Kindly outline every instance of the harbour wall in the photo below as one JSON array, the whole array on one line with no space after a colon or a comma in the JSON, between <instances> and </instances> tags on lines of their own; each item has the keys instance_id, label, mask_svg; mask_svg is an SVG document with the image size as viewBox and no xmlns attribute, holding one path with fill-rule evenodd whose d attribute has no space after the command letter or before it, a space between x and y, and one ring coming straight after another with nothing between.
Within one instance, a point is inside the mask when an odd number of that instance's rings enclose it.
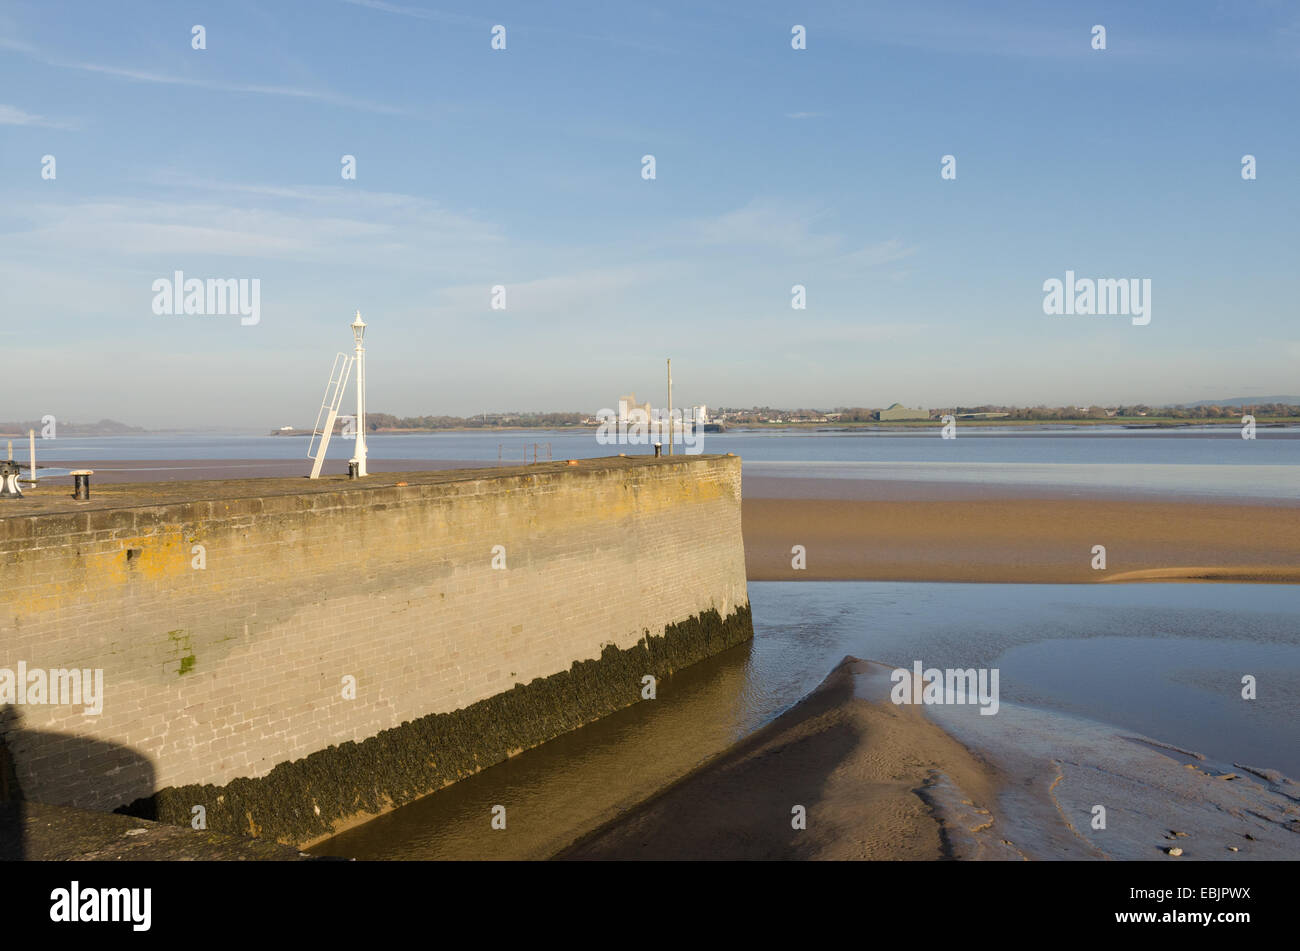
<instances>
[{"instance_id":1,"label":"harbour wall","mask_svg":"<svg viewBox=\"0 0 1300 951\"><path fill-rule=\"evenodd\" d=\"M387 474L356 481L286 479L96 487L89 503L44 497L0 502L0 759L22 799L158 818L305 845L645 697L647 681L751 638L740 517L740 459L732 455L595 459L500 469ZM35 697L33 670L81 671L89 685L102 670L101 711L67 703L68 680Z\"/></svg>"}]
</instances>

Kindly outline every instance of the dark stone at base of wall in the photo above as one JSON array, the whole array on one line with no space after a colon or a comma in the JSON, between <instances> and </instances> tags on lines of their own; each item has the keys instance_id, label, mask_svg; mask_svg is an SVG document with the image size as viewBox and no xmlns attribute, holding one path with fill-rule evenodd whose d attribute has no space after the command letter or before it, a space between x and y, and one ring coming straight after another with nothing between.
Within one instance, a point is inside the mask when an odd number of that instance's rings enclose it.
<instances>
[{"instance_id":1,"label":"dark stone at base of wall","mask_svg":"<svg viewBox=\"0 0 1300 951\"><path fill-rule=\"evenodd\" d=\"M267 838L258 839L141 820L134 817L24 801L0 806L0 860L53 861L303 861L315 858Z\"/></svg>"},{"instance_id":2,"label":"dark stone at base of wall","mask_svg":"<svg viewBox=\"0 0 1300 951\"><path fill-rule=\"evenodd\" d=\"M391 728L363 741L331 746L296 761L281 763L262 778L237 778L224 786L196 785L169 787L114 811L131 816L189 826L194 805L204 805L208 830L273 838L296 846L330 835L340 823L360 815L375 815L414 800L505 759L639 701L645 674L659 678L753 638L752 617L748 604L723 619L715 609L668 627L662 637L646 636L626 651L609 644L598 659L574 662L570 669L524 684L451 713L432 714Z\"/></svg>"}]
</instances>

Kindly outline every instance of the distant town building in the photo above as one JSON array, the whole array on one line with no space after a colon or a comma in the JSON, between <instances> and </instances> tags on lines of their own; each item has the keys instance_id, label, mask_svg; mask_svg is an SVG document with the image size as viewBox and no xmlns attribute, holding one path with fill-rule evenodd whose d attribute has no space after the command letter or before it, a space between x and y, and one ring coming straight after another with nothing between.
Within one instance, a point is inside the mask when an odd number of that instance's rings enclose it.
<instances>
[{"instance_id":1,"label":"distant town building","mask_svg":"<svg viewBox=\"0 0 1300 951\"><path fill-rule=\"evenodd\" d=\"M624 423L638 419L644 422L651 418L652 411L651 404L647 402L640 404L636 403L635 393L620 397L618 403L618 422Z\"/></svg>"},{"instance_id":2,"label":"distant town building","mask_svg":"<svg viewBox=\"0 0 1300 951\"><path fill-rule=\"evenodd\" d=\"M914 420L927 420L931 417L927 410L908 408L896 403L876 414L879 421Z\"/></svg>"},{"instance_id":3,"label":"distant town building","mask_svg":"<svg viewBox=\"0 0 1300 951\"><path fill-rule=\"evenodd\" d=\"M619 422L629 423L638 420L649 421L655 418L650 402L637 403L634 392L619 398L617 416ZM688 407L680 407L677 411L683 424L698 425L702 426L710 422L706 404Z\"/></svg>"}]
</instances>

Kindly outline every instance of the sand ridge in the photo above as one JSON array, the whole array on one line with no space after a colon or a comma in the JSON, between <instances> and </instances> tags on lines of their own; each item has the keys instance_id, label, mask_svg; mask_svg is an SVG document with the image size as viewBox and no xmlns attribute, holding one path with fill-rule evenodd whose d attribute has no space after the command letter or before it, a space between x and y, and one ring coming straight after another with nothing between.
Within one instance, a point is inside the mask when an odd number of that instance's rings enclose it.
<instances>
[{"instance_id":1,"label":"sand ridge","mask_svg":"<svg viewBox=\"0 0 1300 951\"><path fill-rule=\"evenodd\" d=\"M984 843L997 823L991 809L1001 783L997 771L938 728L918 707L893 705L874 684L885 667L849 657L844 659L813 692L773 721L676 783L560 852L557 859L803 860L932 859L975 856L977 834ZM794 828L794 807L806 809L806 829ZM947 823L970 822L971 829L950 835ZM1001 857L1019 857L1010 849Z\"/></svg>"}]
</instances>

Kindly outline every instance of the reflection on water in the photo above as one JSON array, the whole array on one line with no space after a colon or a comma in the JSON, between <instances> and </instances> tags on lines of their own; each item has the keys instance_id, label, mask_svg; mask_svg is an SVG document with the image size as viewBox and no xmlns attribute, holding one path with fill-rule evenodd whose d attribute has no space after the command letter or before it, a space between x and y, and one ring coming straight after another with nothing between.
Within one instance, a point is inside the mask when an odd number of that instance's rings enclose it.
<instances>
[{"instance_id":1,"label":"reflection on water","mask_svg":"<svg viewBox=\"0 0 1300 951\"><path fill-rule=\"evenodd\" d=\"M748 645L741 645L659 682L656 700L646 700L565 735L338 836L311 850L316 854L375 859L519 859L548 857L577 837L682 776L753 728L751 711L765 708L755 691ZM492 806L506 806L506 830L491 829Z\"/></svg>"},{"instance_id":2,"label":"reflection on water","mask_svg":"<svg viewBox=\"0 0 1300 951\"><path fill-rule=\"evenodd\" d=\"M1300 704L1300 585L982 585L914 583L772 582L750 584L756 639L660 683L658 698L617 713L324 843L313 852L362 858L544 858L767 722L814 688L846 653L908 667L917 659L929 667L999 667L1002 699L1088 716L1220 759L1300 774L1300 744L1295 743L1294 715ZM1240 699L1242 675L1258 678L1258 700ZM491 807L507 806L507 831L490 829Z\"/></svg>"}]
</instances>

